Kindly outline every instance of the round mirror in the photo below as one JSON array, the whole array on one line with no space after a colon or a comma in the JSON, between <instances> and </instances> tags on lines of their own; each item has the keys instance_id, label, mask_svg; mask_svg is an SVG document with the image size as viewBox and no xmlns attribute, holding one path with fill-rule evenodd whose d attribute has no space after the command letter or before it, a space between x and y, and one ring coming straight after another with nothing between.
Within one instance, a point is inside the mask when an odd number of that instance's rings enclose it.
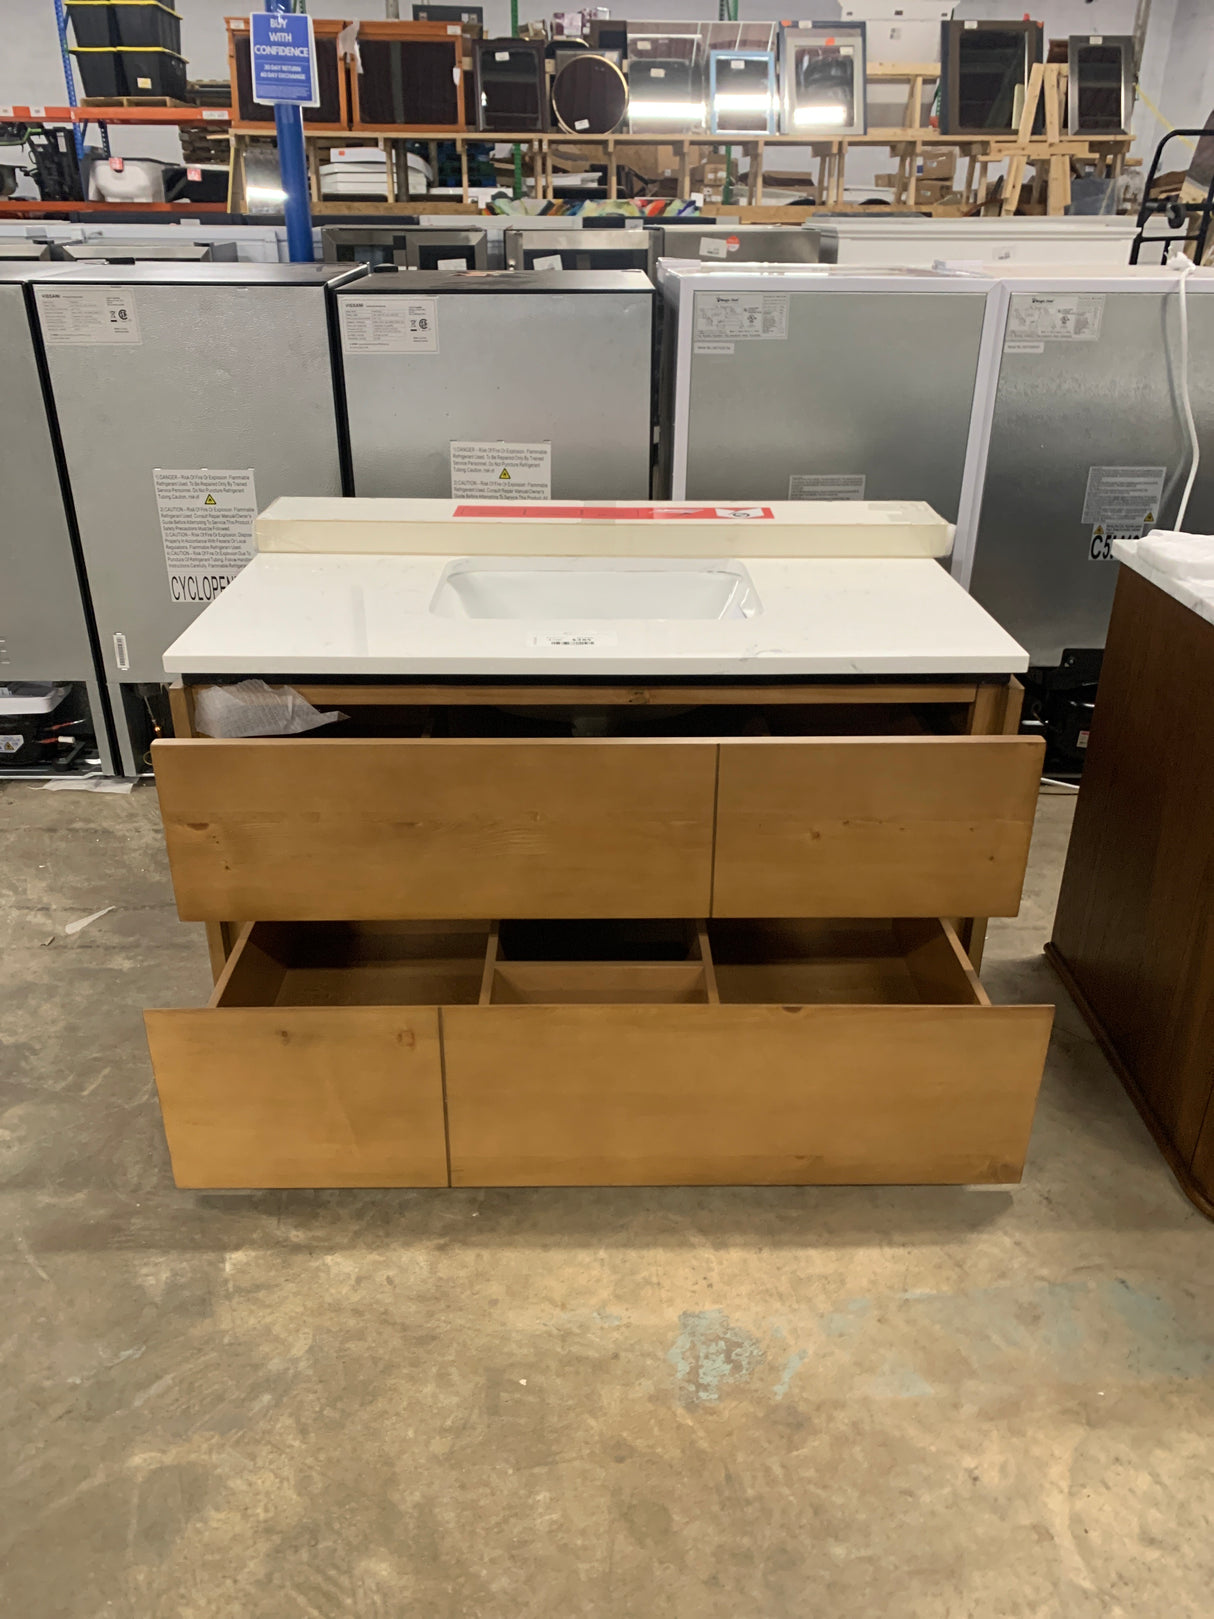
<instances>
[{"instance_id":1,"label":"round mirror","mask_svg":"<svg viewBox=\"0 0 1214 1619\"><path fill-rule=\"evenodd\" d=\"M603 135L613 133L623 122L627 107L627 83L620 69L604 56L586 52L569 57L560 67L553 80L552 103L556 119L561 129L572 135Z\"/></svg>"}]
</instances>

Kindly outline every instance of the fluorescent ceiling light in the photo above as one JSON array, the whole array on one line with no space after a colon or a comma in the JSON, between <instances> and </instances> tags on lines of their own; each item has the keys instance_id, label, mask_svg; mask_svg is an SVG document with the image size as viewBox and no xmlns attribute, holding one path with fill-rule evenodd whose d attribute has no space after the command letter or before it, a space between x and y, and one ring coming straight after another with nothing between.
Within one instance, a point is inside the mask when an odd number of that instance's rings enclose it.
<instances>
[{"instance_id":1,"label":"fluorescent ceiling light","mask_svg":"<svg viewBox=\"0 0 1214 1619\"><path fill-rule=\"evenodd\" d=\"M838 103L797 107L794 113L794 125L799 126L841 126L848 121L848 108Z\"/></svg>"}]
</instances>

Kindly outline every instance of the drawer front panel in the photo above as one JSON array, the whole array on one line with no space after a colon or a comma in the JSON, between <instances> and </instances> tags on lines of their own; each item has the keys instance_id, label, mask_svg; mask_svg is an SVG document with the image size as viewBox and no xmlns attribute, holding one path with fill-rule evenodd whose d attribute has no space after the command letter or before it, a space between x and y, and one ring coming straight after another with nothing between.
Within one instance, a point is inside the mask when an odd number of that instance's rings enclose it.
<instances>
[{"instance_id":1,"label":"drawer front panel","mask_svg":"<svg viewBox=\"0 0 1214 1619\"><path fill-rule=\"evenodd\" d=\"M443 1022L452 1185L999 1183L1020 1178L1052 1019L1050 1007L858 1006L476 1007L444 1009Z\"/></svg>"},{"instance_id":2,"label":"drawer front panel","mask_svg":"<svg viewBox=\"0 0 1214 1619\"><path fill-rule=\"evenodd\" d=\"M312 920L551 916L645 917L706 914L710 894L713 809L717 748L712 742L353 740L194 740L160 741L152 752L179 915L186 920Z\"/></svg>"},{"instance_id":3,"label":"drawer front panel","mask_svg":"<svg viewBox=\"0 0 1214 1619\"><path fill-rule=\"evenodd\" d=\"M444 1186L448 1185L438 1014L433 1007L287 1007L155 1011L144 1016L176 1184L192 1188L389 1186Z\"/></svg>"},{"instance_id":4,"label":"drawer front panel","mask_svg":"<svg viewBox=\"0 0 1214 1619\"><path fill-rule=\"evenodd\" d=\"M1036 738L967 736L808 739L721 743L712 915L720 917L1014 915L1019 907L1044 749Z\"/></svg>"}]
</instances>

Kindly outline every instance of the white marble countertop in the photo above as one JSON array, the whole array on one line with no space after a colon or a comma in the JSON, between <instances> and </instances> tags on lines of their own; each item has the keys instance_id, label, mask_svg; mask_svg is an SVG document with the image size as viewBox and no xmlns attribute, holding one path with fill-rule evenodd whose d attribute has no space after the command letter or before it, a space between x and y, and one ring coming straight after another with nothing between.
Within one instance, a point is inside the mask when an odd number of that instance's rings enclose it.
<instances>
[{"instance_id":1,"label":"white marble countertop","mask_svg":"<svg viewBox=\"0 0 1214 1619\"><path fill-rule=\"evenodd\" d=\"M1117 559L1210 623L1214 625L1214 537L1166 531L1152 531L1141 539L1114 540L1113 553Z\"/></svg>"},{"instance_id":2,"label":"white marble countertop","mask_svg":"<svg viewBox=\"0 0 1214 1619\"><path fill-rule=\"evenodd\" d=\"M746 559L745 566L764 609L754 617L733 619L530 621L442 616L429 610L445 568L456 556L260 554L166 651L163 667L170 675L357 676L732 676L898 676L1012 674L1027 668L1028 654L933 560L922 558ZM585 637L583 645L561 645L570 636Z\"/></svg>"}]
</instances>

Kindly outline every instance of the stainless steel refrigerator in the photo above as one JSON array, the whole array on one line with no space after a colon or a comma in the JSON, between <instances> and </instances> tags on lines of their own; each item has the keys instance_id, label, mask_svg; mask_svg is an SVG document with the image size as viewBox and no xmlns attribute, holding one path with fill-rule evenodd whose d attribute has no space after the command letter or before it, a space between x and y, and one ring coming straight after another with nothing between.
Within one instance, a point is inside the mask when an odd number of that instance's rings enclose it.
<instances>
[{"instance_id":1,"label":"stainless steel refrigerator","mask_svg":"<svg viewBox=\"0 0 1214 1619\"><path fill-rule=\"evenodd\" d=\"M78 688L65 708L61 702L47 717L48 726L63 724L86 704L103 771L114 773L114 760L81 575L74 547L71 517L56 447L54 425L42 375L32 301L33 284L63 278L65 267L7 262L0 265L0 353L3 357L3 384L0 388L0 488L4 504L0 527L0 687L25 686L31 683ZM6 748L16 761L18 750L10 743ZM0 732L12 732L0 719Z\"/></svg>"},{"instance_id":2,"label":"stainless steel refrigerator","mask_svg":"<svg viewBox=\"0 0 1214 1619\"><path fill-rule=\"evenodd\" d=\"M638 271L427 272L382 270L335 292L354 491L359 496L459 498L466 493L516 499L521 493L568 498L647 498L650 492L653 285ZM512 444L528 469L521 481L506 461L492 469L493 445Z\"/></svg>"},{"instance_id":3,"label":"stainless steel refrigerator","mask_svg":"<svg viewBox=\"0 0 1214 1619\"><path fill-rule=\"evenodd\" d=\"M953 574L1028 649L1033 666L1053 670L1070 654L1103 649L1118 569L1110 548L1117 535L1173 526L1192 459L1181 388L1181 313L1179 276L1160 267L1080 266L998 267L1002 296L997 364L984 410L987 421L974 509L960 523L953 557ZM1189 387L1202 458L1186 520L1189 531L1211 533L1214 522L1214 272L1198 270L1186 282Z\"/></svg>"},{"instance_id":4,"label":"stainless steel refrigerator","mask_svg":"<svg viewBox=\"0 0 1214 1619\"><path fill-rule=\"evenodd\" d=\"M166 724L164 706L158 700L164 650L252 555L252 515L280 495L338 495L343 492L342 455L329 310L331 289L362 271L321 265L215 264L78 267L33 288L124 771L143 771L155 722Z\"/></svg>"},{"instance_id":5,"label":"stainless steel refrigerator","mask_svg":"<svg viewBox=\"0 0 1214 1619\"><path fill-rule=\"evenodd\" d=\"M954 522L965 498L975 395L993 361L995 323L988 305L994 284L989 278L893 270L853 271L827 266L724 270L667 264L659 275L665 304L661 401L661 460L664 490L673 498L745 500L850 499L924 500Z\"/></svg>"}]
</instances>

